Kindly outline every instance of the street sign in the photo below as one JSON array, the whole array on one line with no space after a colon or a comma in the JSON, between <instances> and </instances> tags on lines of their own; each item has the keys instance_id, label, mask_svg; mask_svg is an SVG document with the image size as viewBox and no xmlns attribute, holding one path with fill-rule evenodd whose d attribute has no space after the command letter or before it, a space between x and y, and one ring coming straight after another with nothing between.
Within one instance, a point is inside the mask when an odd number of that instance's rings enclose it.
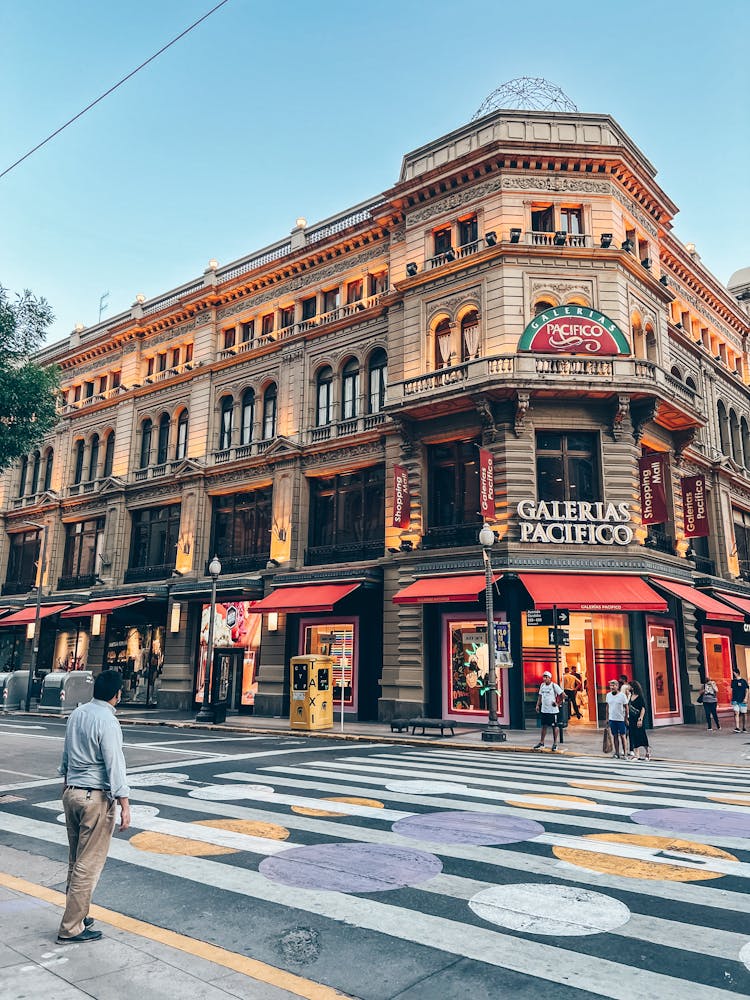
<instances>
[{"instance_id":1,"label":"street sign","mask_svg":"<svg viewBox=\"0 0 750 1000\"><path fill-rule=\"evenodd\" d=\"M537 626L541 625L548 626L567 626L570 622L570 613L568 609L560 608L555 609L535 610L526 610L526 622L527 626Z\"/></svg>"},{"instance_id":2,"label":"street sign","mask_svg":"<svg viewBox=\"0 0 750 1000\"><path fill-rule=\"evenodd\" d=\"M568 629L552 627L548 629L548 644L552 646L570 646L570 634Z\"/></svg>"}]
</instances>

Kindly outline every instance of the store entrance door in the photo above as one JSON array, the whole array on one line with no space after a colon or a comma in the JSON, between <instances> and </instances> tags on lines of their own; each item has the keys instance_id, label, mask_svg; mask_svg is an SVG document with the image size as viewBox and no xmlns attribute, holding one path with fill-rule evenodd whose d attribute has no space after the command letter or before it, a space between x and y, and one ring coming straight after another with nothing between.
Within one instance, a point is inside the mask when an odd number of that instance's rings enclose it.
<instances>
[{"instance_id":1,"label":"store entrance door","mask_svg":"<svg viewBox=\"0 0 750 1000\"><path fill-rule=\"evenodd\" d=\"M731 633L727 630L713 628L711 632L703 631L704 661L707 675L715 682L718 688L718 704L720 708L728 708L730 702L732 670L732 650Z\"/></svg>"},{"instance_id":2,"label":"store entrance door","mask_svg":"<svg viewBox=\"0 0 750 1000\"><path fill-rule=\"evenodd\" d=\"M244 650L235 648L219 648L214 651L214 672L211 703L225 704L229 711L239 710L242 690L242 674L244 654Z\"/></svg>"}]
</instances>

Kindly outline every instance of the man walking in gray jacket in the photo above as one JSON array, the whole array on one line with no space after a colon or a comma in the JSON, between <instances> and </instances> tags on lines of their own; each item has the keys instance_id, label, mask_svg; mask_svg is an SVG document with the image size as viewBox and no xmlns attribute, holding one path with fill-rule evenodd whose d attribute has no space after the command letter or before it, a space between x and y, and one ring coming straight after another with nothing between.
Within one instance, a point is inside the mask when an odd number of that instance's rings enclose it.
<instances>
[{"instance_id":1,"label":"man walking in gray jacket","mask_svg":"<svg viewBox=\"0 0 750 1000\"><path fill-rule=\"evenodd\" d=\"M63 777L63 801L69 845L69 864L66 891L66 905L58 933L58 943L82 943L101 939L101 931L91 929L94 920L88 914L91 898L104 866L115 825L117 801L121 807L121 831L128 829L130 822L129 790L126 780L126 766L122 746L122 732L114 710L121 697L122 677L118 671L110 670L101 673L95 680L93 700L74 709L68 720L61 764L58 770Z\"/></svg>"}]
</instances>

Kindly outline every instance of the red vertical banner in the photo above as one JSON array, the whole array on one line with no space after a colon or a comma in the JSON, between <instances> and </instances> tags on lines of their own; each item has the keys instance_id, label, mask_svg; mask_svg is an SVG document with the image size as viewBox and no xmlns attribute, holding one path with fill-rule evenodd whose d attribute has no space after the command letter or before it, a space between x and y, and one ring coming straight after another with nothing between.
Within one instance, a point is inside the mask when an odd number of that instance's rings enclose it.
<instances>
[{"instance_id":1,"label":"red vertical banner","mask_svg":"<svg viewBox=\"0 0 750 1000\"><path fill-rule=\"evenodd\" d=\"M668 520L666 483L669 468L667 455L660 453L651 453L639 459L639 474L642 520L645 526L664 523Z\"/></svg>"},{"instance_id":2,"label":"red vertical banner","mask_svg":"<svg viewBox=\"0 0 750 1000\"><path fill-rule=\"evenodd\" d=\"M395 464L394 468L393 483L394 500L393 505L393 517L392 526L399 528L408 528L410 523L410 499L407 468Z\"/></svg>"},{"instance_id":3,"label":"red vertical banner","mask_svg":"<svg viewBox=\"0 0 750 1000\"><path fill-rule=\"evenodd\" d=\"M493 520L495 519L494 463L494 458L488 449L479 448L479 482L480 512L483 518Z\"/></svg>"},{"instance_id":4,"label":"red vertical banner","mask_svg":"<svg viewBox=\"0 0 750 1000\"><path fill-rule=\"evenodd\" d=\"M709 535L709 526L706 484L704 475L687 476L681 479L684 533L686 538L705 537Z\"/></svg>"}]
</instances>

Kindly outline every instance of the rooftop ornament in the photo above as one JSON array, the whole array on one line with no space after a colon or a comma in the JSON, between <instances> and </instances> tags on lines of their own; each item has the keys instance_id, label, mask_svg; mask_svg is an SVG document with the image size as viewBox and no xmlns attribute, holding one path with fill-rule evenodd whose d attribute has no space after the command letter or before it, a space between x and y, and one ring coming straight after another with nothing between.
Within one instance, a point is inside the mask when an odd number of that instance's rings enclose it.
<instances>
[{"instance_id":1,"label":"rooftop ornament","mask_svg":"<svg viewBox=\"0 0 750 1000\"><path fill-rule=\"evenodd\" d=\"M578 108L561 89L543 78L522 77L505 82L487 97L473 116L472 121L499 110L532 110L562 112L577 112Z\"/></svg>"}]
</instances>

